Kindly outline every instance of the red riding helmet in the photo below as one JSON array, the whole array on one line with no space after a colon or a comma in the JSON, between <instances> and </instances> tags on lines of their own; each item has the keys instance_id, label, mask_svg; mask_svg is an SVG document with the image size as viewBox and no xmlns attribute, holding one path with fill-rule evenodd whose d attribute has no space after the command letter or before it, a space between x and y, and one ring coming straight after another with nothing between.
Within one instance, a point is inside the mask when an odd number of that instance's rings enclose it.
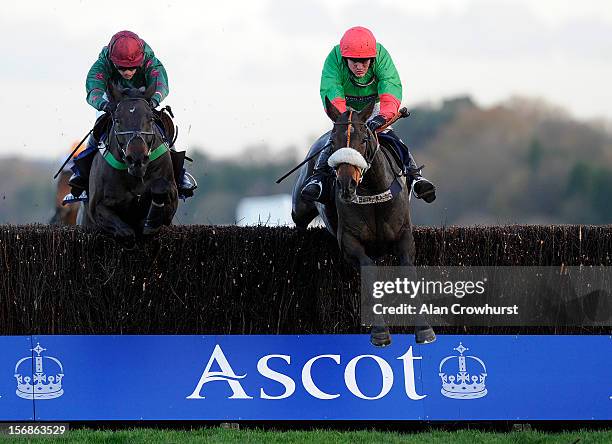
<instances>
[{"instance_id":1,"label":"red riding helmet","mask_svg":"<svg viewBox=\"0 0 612 444\"><path fill-rule=\"evenodd\" d=\"M364 27L358 27L349 28L344 34L340 41L340 49L342 57L351 58L373 58L377 56L376 40L371 31Z\"/></svg>"},{"instance_id":2,"label":"red riding helmet","mask_svg":"<svg viewBox=\"0 0 612 444\"><path fill-rule=\"evenodd\" d=\"M122 31L115 34L111 39L109 44L110 58L114 65L120 67L137 67L141 65L144 59L144 43L135 33L128 31Z\"/></svg>"}]
</instances>

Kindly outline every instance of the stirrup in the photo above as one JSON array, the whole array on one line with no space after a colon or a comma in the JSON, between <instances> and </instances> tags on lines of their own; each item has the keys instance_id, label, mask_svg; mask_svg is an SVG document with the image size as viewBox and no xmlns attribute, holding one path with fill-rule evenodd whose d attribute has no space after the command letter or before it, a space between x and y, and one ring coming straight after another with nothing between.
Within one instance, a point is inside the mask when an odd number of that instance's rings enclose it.
<instances>
[{"instance_id":1,"label":"stirrup","mask_svg":"<svg viewBox=\"0 0 612 444\"><path fill-rule=\"evenodd\" d=\"M196 189L198 187L197 182L193 176L189 173L185 171L182 182L180 185L180 190L192 191Z\"/></svg>"},{"instance_id":2,"label":"stirrup","mask_svg":"<svg viewBox=\"0 0 612 444\"><path fill-rule=\"evenodd\" d=\"M197 182L193 176L189 172L184 172L183 179L181 183L178 187L178 197L184 200L194 195L194 190L198 187Z\"/></svg>"},{"instance_id":3,"label":"stirrup","mask_svg":"<svg viewBox=\"0 0 612 444\"><path fill-rule=\"evenodd\" d=\"M416 182L416 176L421 177L421 172L424 167L425 167L425 163L420 166L416 166L405 165L404 168L404 174L409 177L414 177Z\"/></svg>"},{"instance_id":4,"label":"stirrup","mask_svg":"<svg viewBox=\"0 0 612 444\"><path fill-rule=\"evenodd\" d=\"M88 201L88 197L87 193L84 189L81 194L77 197L72 194L73 193L69 193L65 196L64 197L62 201L62 205L69 205L74 204L80 202L86 202Z\"/></svg>"}]
</instances>

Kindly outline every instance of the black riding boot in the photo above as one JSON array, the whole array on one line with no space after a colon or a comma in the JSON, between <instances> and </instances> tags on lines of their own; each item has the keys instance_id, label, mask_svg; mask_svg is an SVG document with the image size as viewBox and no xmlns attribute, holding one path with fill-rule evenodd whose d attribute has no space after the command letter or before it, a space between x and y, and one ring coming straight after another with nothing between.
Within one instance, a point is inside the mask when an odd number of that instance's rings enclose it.
<instances>
[{"instance_id":1,"label":"black riding boot","mask_svg":"<svg viewBox=\"0 0 612 444\"><path fill-rule=\"evenodd\" d=\"M333 170L328 164L328 160L331 154L331 144L329 141L326 146L319 155L312 175L306 179L305 184L302 188L301 195L305 201L312 202L316 201L325 204L331 199L331 180L333 177Z\"/></svg>"},{"instance_id":2,"label":"black riding boot","mask_svg":"<svg viewBox=\"0 0 612 444\"><path fill-rule=\"evenodd\" d=\"M429 204L434 201L436 197L435 192L435 186L428 180L422 177L421 170L417 165L408 148L393 130L387 130L379 134L379 140L388 144L395 148L402 159L403 159L404 167L407 176L410 181L410 185L413 193L418 199L422 199Z\"/></svg>"},{"instance_id":3,"label":"black riding boot","mask_svg":"<svg viewBox=\"0 0 612 444\"><path fill-rule=\"evenodd\" d=\"M408 153L408 160L406 167L407 176L411 181L411 187L414 194L418 199L423 199L425 202L430 203L436 199L435 191L436 189L433 183L422 177L421 170L417 165L411 153Z\"/></svg>"},{"instance_id":4,"label":"black riding boot","mask_svg":"<svg viewBox=\"0 0 612 444\"><path fill-rule=\"evenodd\" d=\"M198 186L198 185L194 177L186 171L184 167L185 153L184 151L176 151L173 146L170 150L171 159L173 164L173 169L175 180L177 186L178 194L181 199L185 199L194 195L194 191Z\"/></svg>"}]
</instances>

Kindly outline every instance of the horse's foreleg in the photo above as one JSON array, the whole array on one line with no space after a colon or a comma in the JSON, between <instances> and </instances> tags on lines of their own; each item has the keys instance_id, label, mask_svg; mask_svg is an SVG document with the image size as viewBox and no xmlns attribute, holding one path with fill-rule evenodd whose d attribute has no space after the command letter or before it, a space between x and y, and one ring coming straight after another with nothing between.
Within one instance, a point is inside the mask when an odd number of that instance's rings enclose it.
<instances>
[{"instance_id":1,"label":"horse's foreleg","mask_svg":"<svg viewBox=\"0 0 612 444\"><path fill-rule=\"evenodd\" d=\"M414 265L416 249L415 248L414 238L410 229L406 229L402 234L398 242L395 247L397 256L399 257L400 266L412 266Z\"/></svg>"},{"instance_id":2,"label":"horse's foreleg","mask_svg":"<svg viewBox=\"0 0 612 444\"><path fill-rule=\"evenodd\" d=\"M97 226L129 245L135 242L135 231L113 211L108 207L102 204L97 204L92 210L90 214L92 219Z\"/></svg>"},{"instance_id":3,"label":"horse's foreleg","mask_svg":"<svg viewBox=\"0 0 612 444\"><path fill-rule=\"evenodd\" d=\"M416 282L418 279L415 266L414 268L415 250L415 245L413 236L411 230L405 230L396 247L396 252L399 258L400 264L403 267L408 267L409 273L408 279ZM420 316L416 318L415 333L415 339L417 343L424 344L434 342L436 338L435 332L427 321L427 320Z\"/></svg>"},{"instance_id":4,"label":"horse's foreleg","mask_svg":"<svg viewBox=\"0 0 612 444\"><path fill-rule=\"evenodd\" d=\"M371 266L375 265L373 260L366 254L364 246L361 243L356 237L346 234L342 234L339 238L339 242L341 250L343 253L345 260L358 269L364 266Z\"/></svg>"},{"instance_id":5,"label":"horse's foreleg","mask_svg":"<svg viewBox=\"0 0 612 444\"><path fill-rule=\"evenodd\" d=\"M171 189L169 182L163 179L156 179L151 186L151 191L152 201L144 224L143 231L143 235L152 235L159 231L162 225L169 225L176 209L176 205L173 205L171 201L170 194Z\"/></svg>"},{"instance_id":6,"label":"horse's foreleg","mask_svg":"<svg viewBox=\"0 0 612 444\"><path fill-rule=\"evenodd\" d=\"M353 236L345 234L339 237L340 241L340 247L346 260L362 272L361 267L375 265L374 261L366 254L364 247L358 239ZM377 347L383 347L391 344L391 336L388 328L382 316L378 314L374 314L373 323L371 330L370 342ZM371 273L367 273L366 276L365 288L369 289L373 289L374 279ZM373 301L367 301L370 303L362 304L362 310L373 305Z\"/></svg>"}]
</instances>

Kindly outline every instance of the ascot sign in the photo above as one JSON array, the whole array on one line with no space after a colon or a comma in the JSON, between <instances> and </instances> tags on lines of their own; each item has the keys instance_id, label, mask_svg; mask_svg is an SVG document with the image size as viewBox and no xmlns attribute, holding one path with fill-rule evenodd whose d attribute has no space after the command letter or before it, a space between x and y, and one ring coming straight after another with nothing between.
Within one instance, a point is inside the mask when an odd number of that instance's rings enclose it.
<instances>
[{"instance_id":1,"label":"ascot sign","mask_svg":"<svg viewBox=\"0 0 612 444\"><path fill-rule=\"evenodd\" d=\"M347 388L354 396L366 400L377 400L386 396L393 387L394 379L394 373L389 363L378 355L358 355L351 359L347 364L344 371L344 381ZM232 395L227 399L253 399L253 396L246 393L240 382L248 374L237 375L230 364L221 347L217 343L194 390L186 399L205 399L201 392L204 386L213 382L223 382L229 385ZM268 364L271 359L281 360L290 365L291 361L291 355L271 354L260 358L257 364L257 369L261 376L281 384L284 388L284 392L277 396L269 395L260 387L259 398L275 400L286 399L293 395L296 389L296 382L287 375L271 369ZM330 400L341 396L337 393L326 393L317 386L312 376L312 367L318 360L330 360L341 366L341 356L337 354L323 354L315 356L307 361L302 368L301 375L301 382L306 392L315 398L323 400ZM367 396L362 392L356 379L356 368L361 360L371 360L377 364L381 374L382 386L379 393L375 396ZM415 384L414 361L423 359L413 355L412 345L405 354L396 359L403 361L404 385L406 396L412 400L420 400L426 397L417 393ZM220 371L211 371L214 364L219 367Z\"/></svg>"},{"instance_id":2,"label":"ascot sign","mask_svg":"<svg viewBox=\"0 0 612 444\"><path fill-rule=\"evenodd\" d=\"M98 336L60 335L0 336L0 366L4 375L0 380L0 421L104 421L212 420L217 421L250 420L414 420L421 421L612 420L610 373L612 366L612 335L549 336L493 335L439 335L436 343L425 346L415 345L413 336L397 334L393 344L382 350L372 349L368 335L332 335ZM159 380L174 382L159 387Z\"/></svg>"}]
</instances>

